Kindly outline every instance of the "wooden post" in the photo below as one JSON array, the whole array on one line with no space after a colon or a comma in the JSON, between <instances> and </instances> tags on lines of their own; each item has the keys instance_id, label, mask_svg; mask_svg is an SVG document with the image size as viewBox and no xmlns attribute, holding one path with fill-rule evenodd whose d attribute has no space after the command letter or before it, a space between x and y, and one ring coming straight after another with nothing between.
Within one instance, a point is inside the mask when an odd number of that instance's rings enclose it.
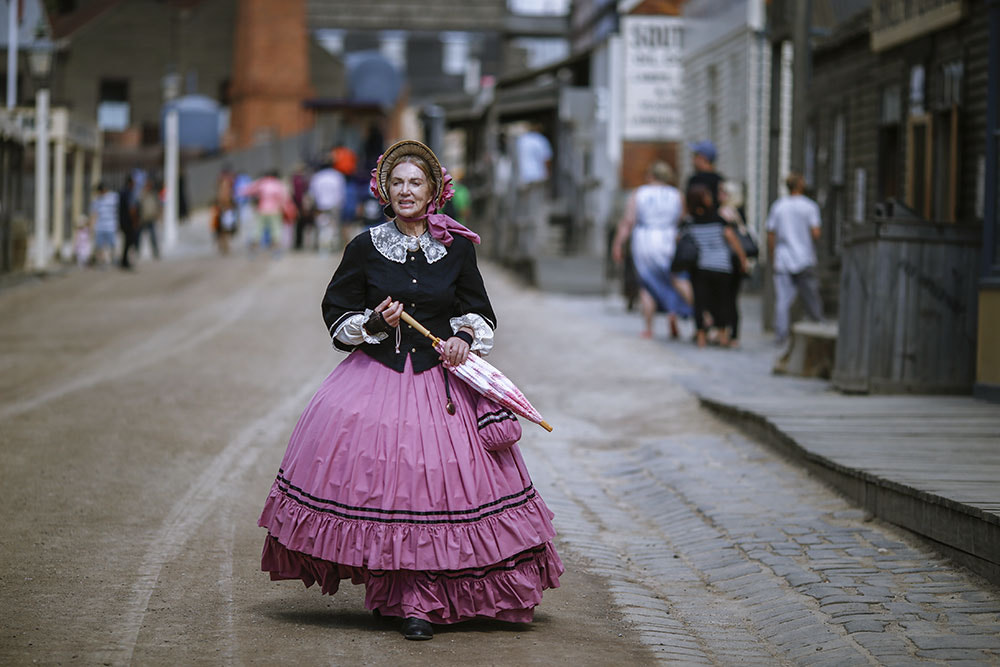
<instances>
[{"instance_id":1,"label":"wooden post","mask_svg":"<svg viewBox=\"0 0 1000 667\"><path fill-rule=\"evenodd\" d=\"M71 229L75 227L78 221L83 214L84 210L84 149L80 146L75 146L73 153L73 167L71 209L71 218L70 223Z\"/></svg>"},{"instance_id":2,"label":"wooden post","mask_svg":"<svg viewBox=\"0 0 1000 667\"><path fill-rule=\"evenodd\" d=\"M66 154L68 122L66 109L58 109L52 116L53 121L54 149L52 182L53 186L53 234L52 251L57 260L61 260L64 254L65 236Z\"/></svg>"}]
</instances>

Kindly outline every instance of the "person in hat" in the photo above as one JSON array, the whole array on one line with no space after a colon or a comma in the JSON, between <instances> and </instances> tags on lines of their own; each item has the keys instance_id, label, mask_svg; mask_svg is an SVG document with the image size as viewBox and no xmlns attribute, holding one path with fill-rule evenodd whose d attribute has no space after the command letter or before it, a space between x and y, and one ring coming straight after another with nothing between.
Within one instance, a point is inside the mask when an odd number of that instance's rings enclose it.
<instances>
[{"instance_id":1,"label":"person in hat","mask_svg":"<svg viewBox=\"0 0 1000 667\"><path fill-rule=\"evenodd\" d=\"M349 353L322 384L295 427L258 524L268 530L261 563L273 580L297 579L333 595L344 578L366 587L365 606L378 616L403 618L401 629L406 639L432 639L434 624L449 624L478 617L529 623L545 589L558 586L563 567L553 545L552 514L533 486L520 453L513 441L495 451L478 431L488 413L477 421L477 396L466 384L450 376L441 363L460 364L472 353L487 354L492 347L496 318L475 259L476 234L439 211L451 195L450 178L428 147L416 141L402 141L386 149L372 173L371 189L392 214L392 219L356 236L348 245L322 300L322 312L335 348ZM444 341L440 350L399 318L404 309Z\"/></svg>"},{"instance_id":2,"label":"person in hat","mask_svg":"<svg viewBox=\"0 0 1000 667\"><path fill-rule=\"evenodd\" d=\"M713 142L708 140L702 140L687 145L692 154L692 164L694 172L687 181L686 192L696 185L701 185L707 188L712 194L714 207L718 209L721 205L720 188L725 179L722 175L716 172L715 165L718 155L717 150Z\"/></svg>"}]
</instances>

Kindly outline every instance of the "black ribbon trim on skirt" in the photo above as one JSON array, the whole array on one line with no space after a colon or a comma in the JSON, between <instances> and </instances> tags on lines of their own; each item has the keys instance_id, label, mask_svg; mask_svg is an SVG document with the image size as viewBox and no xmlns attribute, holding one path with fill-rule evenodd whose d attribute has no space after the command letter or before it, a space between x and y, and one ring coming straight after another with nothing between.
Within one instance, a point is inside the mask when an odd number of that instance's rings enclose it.
<instances>
[{"instance_id":1,"label":"black ribbon trim on skirt","mask_svg":"<svg viewBox=\"0 0 1000 667\"><path fill-rule=\"evenodd\" d=\"M372 508L360 506L353 506L328 499L324 499L313 495L296 486L283 476L283 469L279 469L279 473L275 479L284 493L287 488L312 501L335 506L346 510L387 514L401 514L417 516L450 515L459 515L476 513L526 494L529 498L534 496L533 484L530 484L521 491L499 498L474 508L463 510L447 510L439 511L429 510L425 511Z\"/></svg>"},{"instance_id":2,"label":"black ribbon trim on skirt","mask_svg":"<svg viewBox=\"0 0 1000 667\"><path fill-rule=\"evenodd\" d=\"M515 570L520 566L533 561L540 555L545 553L546 549L545 544L537 547L524 551L499 564L485 568L469 568L465 570L451 571L407 571L427 578L432 581L439 579L457 580L464 579L483 579L490 575L499 572ZM379 578L392 575L401 572L400 570L368 570L369 574L374 578Z\"/></svg>"},{"instance_id":3,"label":"black ribbon trim on skirt","mask_svg":"<svg viewBox=\"0 0 1000 667\"><path fill-rule=\"evenodd\" d=\"M506 420L516 420L516 418L512 411L506 408L500 408L502 409L492 412L486 413L478 417L477 424L478 429L481 430L491 424Z\"/></svg>"},{"instance_id":4,"label":"black ribbon trim on skirt","mask_svg":"<svg viewBox=\"0 0 1000 667\"><path fill-rule=\"evenodd\" d=\"M510 503L490 511L481 513L477 516L460 519L427 519L383 518L349 514L311 504L293 495L287 487L279 483L277 488L287 497L298 504L313 510L329 514L349 520L364 521L391 524L453 524L474 523L488 517L526 504L535 498L536 494L533 490L528 496L516 502ZM445 512L431 512L431 514L445 514ZM385 511L383 510L366 510L362 511Z\"/></svg>"}]
</instances>

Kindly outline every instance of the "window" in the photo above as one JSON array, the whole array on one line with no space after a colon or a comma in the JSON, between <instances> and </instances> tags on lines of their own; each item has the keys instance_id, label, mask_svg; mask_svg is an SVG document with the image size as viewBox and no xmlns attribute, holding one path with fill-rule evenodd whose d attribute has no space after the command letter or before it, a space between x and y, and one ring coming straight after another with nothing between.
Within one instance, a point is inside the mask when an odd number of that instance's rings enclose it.
<instances>
[{"instance_id":1,"label":"window","mask_svg":"<svg viewBox=\"0 0 1000 667\"><path fill-rule=\"evenodd\" d=\"M958 157L958 116L957 107L947 111L938 111L933 114L933 140L934 144L933 185L933 205L932 214L935 220L954 222L957 218Z\"/></svg>"},{"instance_id":2,"label":"window","mask_svg":"<svg viewBox=\"0 0 1000 667\"><path fill-rule=\"evenodd\" d=\"M959 147L959 107L961 102L963 66L960 60L951 60L933 70L932 93L928 104L917 107L912 104L913 94L911 85L911 114L907 126L907 203L926 219L953 222L958 218L958 173L960 160ZM920 113L913 113L912 109L919 109Z\"/></svg>"},{"instance_id":3,"label":"window","mask_svg":"<svg viewBox=\"0 0 1000 667\"><path fill-rule=\"evenodd\" d=\"M933 165L932 144L932 124L928 113L909 118L907 129L907 155L906 202L908 206L927 219L931 217L932 188L931 183Z\"/></svg>"},{"instance_id":4,"label":"window","mask_svg":"<svg viewBox=\"0 0 1000 667\"><path fill-rule=\"evenodd\" d=\"M400 71L406 72L406 52L407 40L406 33L399 31L386 31L379 34L379 49L382 55Z\"/></svg>"},{"instance_id":5,"label":"window","mask_svg":"<svg viewBox=\"0 0 1000 667\"><path fill-rule=\"evenodd\" d=\"M844 186L845 176L846 146L846 120L844 112L838 112L834 118L831 153L832 155L831 174L830 178L832 185Z\"/></svg>"},{"instance_id":6,"label":"window","mask_svg":"<svg viewBox=\"0 0 1000 667\"><path fill-rule=\"evenodd\" d=\"M454 75L461 75L465 73L469 56L469 38L467 34L459 32L445 32L440 36L443 45L442 64L442 70L445 74Z\"/></svg>"},{"instance_id":7,"label":"window","mask_svg":"<svg viewBox=\"0 0 1000 667\"><path fill-rule=\"evenodd\" d=\"M817 157L816 130L814 122L810 122L805 131L804 144L804 152L803 177L808 188L814 188L816 184L816 165Z\"/></svg>"},{"instance_id":8,"label":"window","mask_svg":"<svg viewBox=\"0 0 1000 667\"><path fill-rule=\"evenodd\" d=\"M99 86L97 117L98 125L101 129L111 131L124 131L130 124L130 117L129 90L128 81L124 79L100 79Z\"/></svg>"},{"instance_id":9,"label":"window","mask_svg":"<svg viewBox=\"0 0 1000 667\"><path fill-rule=\"evenodd\" d=\"M836 257L840 251L841 234L847 215L847 199L845 182L847 140L846 115L844 111L838 111L835 115L833 121L830 152L831 156L830 175L831 199L831 211L828 219L830 223L830 231L826 234L829 252Z\"/></svg>"},{"instance_id":10,"label":"window","mask_svg":"<svg viewBox=\"0 0 1000 667\"><path fill-rule=\"evenodd\" d=\"M878 165L877 180L878 196L879 200L899 199L901 195L899 178L900 170L901 129L902 113L902 89L900 85L894 84L883 88L880 124L878 134Z\"/></svg>"},{"instance_id":11,"label":"window","mask_svg":"<svg viewBox=\"0 0 1000 667\"><path fill-rule=\"evenodd\" d=\"M718 69L714 64L707 67L707 76L708 94L711 99L715 99L717 97L719 88L718 75Z\"/></svg>"},{"instance_id":12,"label":"window","mask_svg":"<svg viewBox=\"0 0 1000 667\"><path fill-rule=\"evenodd\" d=\"M508 9L512 14L519 15L542 16L563 16L568 14L570 10L570 0L507 0L507 5Z\"/></svg>"},{"instance_id":13,"label":"window","mask_svg":"<svg viewBox=\"0 0 1000 667\"><path fill-rule=\"evenodd\" d=\"M231 105L231 78L224 78L218 85L218 98L219 104L223 107L227 107Z\"/></svg>"}]
</instances>

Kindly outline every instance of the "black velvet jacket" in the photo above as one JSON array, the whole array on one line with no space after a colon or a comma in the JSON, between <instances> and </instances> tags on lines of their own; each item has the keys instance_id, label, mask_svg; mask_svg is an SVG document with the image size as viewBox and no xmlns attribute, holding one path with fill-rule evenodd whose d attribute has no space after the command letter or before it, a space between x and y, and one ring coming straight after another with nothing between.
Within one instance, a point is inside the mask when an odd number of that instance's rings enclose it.
<instances>
[{"instance_id":1,"label":"black velvet jacket","mask_svg":"<svg viewBox=\"0 0 1000 667\"><path fill-rule=\"evenodd\" d=\"M473 312L482 316L492 328L496 328L496 319L477 265L473 242L463 237L455 237L445 256L432 263L428 262L423 250L407 251L403 264L389 260L376 249L370 233L361 233L346 246L343 258L328 287L322 303L323 317L332 336L347 318L374 308L388 296L403 302L405 311L440 338L449 338L453 334L449 319ZM399 372L403 372L407 354L411 357L412 371L419 373L440 364L440 358L429 340L401 321L401 341L398 354L395 350L395 330L379 344L362 343L358 348L381 363ZM357 349L334 338L333 343L338 349L349 351Z\"/></svg>"}]
</instances>

